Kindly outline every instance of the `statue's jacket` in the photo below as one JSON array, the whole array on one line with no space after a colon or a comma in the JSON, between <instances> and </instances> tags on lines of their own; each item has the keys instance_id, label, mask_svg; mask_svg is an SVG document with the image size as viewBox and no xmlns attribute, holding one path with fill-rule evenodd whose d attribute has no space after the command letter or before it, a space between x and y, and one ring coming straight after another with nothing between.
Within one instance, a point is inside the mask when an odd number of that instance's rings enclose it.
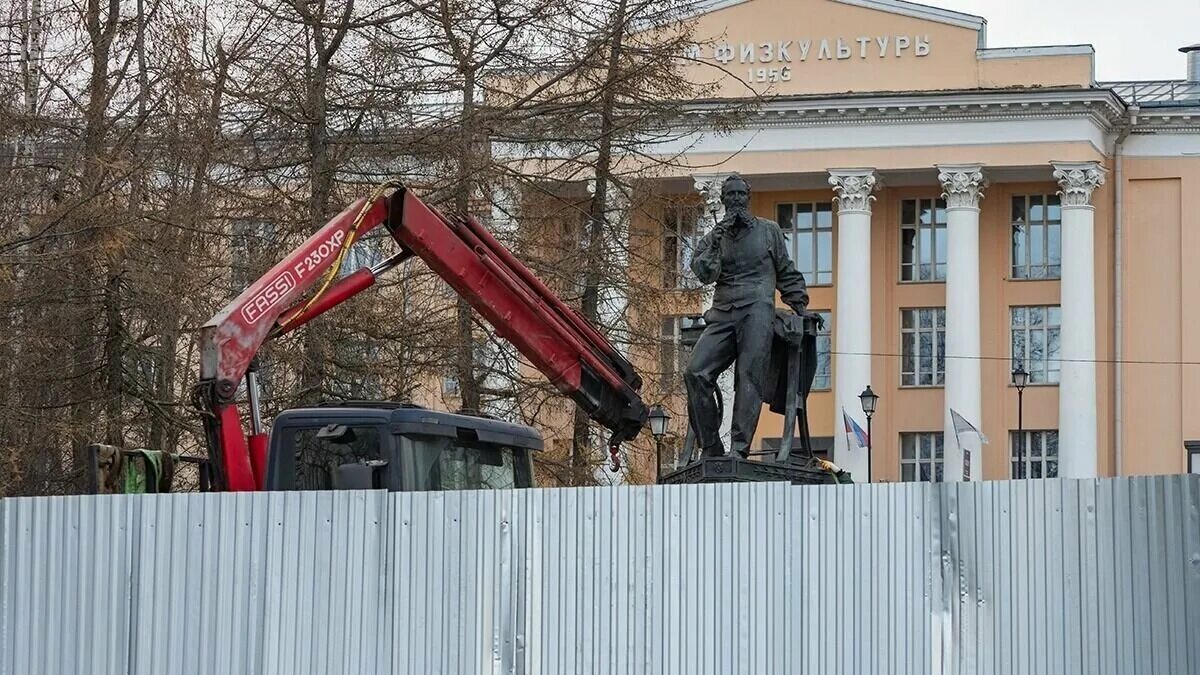
<instances>
[{"instance_id":1,"label":"statue's jacket","mask_svg":"<svg viewBox=\"0 0 1200 675\"><path fill-rule=\"evenodd\" d=\"M803 276L792 264L783 235L778 225L770 220L756 217L749 225L716 229L704 236L698 244L691 264L692 270L702 284L716 284L712 307L720 314L758 303L775 304L775 289L780 291L784 303L801 313L807 308L809 298Z\"/></svg>"}]
</instances>

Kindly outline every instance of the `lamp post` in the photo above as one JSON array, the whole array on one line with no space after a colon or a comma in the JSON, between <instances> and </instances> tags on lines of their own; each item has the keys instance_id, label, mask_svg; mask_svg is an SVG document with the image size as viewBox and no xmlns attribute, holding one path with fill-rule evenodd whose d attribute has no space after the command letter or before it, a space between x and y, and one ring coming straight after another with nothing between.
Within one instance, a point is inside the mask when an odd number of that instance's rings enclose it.
<instances>
[{"instance_id":1,"label":"lamp post","mask_svg":"<svg viewBox=\"0 0 1200 675\"><path fill-rule=\"evenodd\" d=\"M1013 477L1021 478L1025 478L1024 455L1023 418L1023 391L1029 380L1029 373L1023 368L1023 364L1018 364L1016 368L1012 371L1012 383L1016 388L1018 392L1018 427L1017 450L1017 462L1018 470L1014 473L1019 474Z\"/></svg>"},{"instance_id":2,"label":"lamp post","mask_svg":"<svg viewBox=\"0 0 1200 675\"><path fill-rule=\"evenodd\" d=\"M872 417L876 410L879 396L873 392L869 384L859 396L862 408L867 420L867 433L868 469L867 482L871 482L872 476L871 466L872 462Z\"/></svg>"},{"instance_id":3,"label":"lamp post","mask_svg":"<svg viewBox=\"0 0 1200 675\"><path fill-rule=\"evenodd\" d=\"M650 412L648 418L652 435L654 436L656 444L656 484L661 484L662 448L662 438L666 435L670 420L670 416L661 405L655 405Z\"/></svg>"}]
</instances>

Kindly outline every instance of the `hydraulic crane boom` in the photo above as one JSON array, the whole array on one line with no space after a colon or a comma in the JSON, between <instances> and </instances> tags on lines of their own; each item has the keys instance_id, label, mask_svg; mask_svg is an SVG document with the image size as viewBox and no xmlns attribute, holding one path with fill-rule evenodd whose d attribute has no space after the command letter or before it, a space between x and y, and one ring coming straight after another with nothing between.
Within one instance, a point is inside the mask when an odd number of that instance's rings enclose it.
<instances>
[{"instance_id":1,"label":"hydraulic crane boom","mask_svg":"<svg viewBox=\"0 0 1200 675\"><path fill-rule=\"evenodd\" d=\"M472 217L446 216L427 205L402 185L392 183L351 205L250 286L201 328L201 378L194 395L195 405L205 413L205 432L219 487L230 490L261 489L265 474L267 437L263 431L253 361L264 341L292 330L373 285L376 278L412 255L422 259L563 393L571 398L592 418L611 431L610 448L637 436L648 414L639 392L642 382L630 363L584 318L565 304ZM374 267L361 269L334 281L352 243L379 225L384 225L400 247L399 252ZM244 432L235 398L240 381L246 380L251 416L250 435Z\"/></svg>"}]
</instances>

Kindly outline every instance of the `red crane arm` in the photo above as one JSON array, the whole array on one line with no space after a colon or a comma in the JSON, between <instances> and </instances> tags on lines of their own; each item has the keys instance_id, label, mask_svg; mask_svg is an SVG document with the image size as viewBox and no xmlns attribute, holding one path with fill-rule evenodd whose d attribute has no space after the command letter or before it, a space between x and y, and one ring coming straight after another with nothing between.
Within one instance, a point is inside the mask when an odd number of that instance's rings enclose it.
<instances>
[{"instance_id":1,"label":"red crane arm","mask_svg":"<svg viewBox=\"0 0 1200 675\"><path fill-rule=\"evenodd\" d=\"M594 327L562 301L473 218L443 215L400 185L394 191L354 202L242 293L201 328L201 379L196 391L196 404L204 411L207 442L218 471L218 483L231 490L260 489L265 473L266 438L257 413L256 389L250 381L252 428L249 436L244 435L235 399L239 381L253 378L252 361L265 340L292 330L372 285L378 276L413 254L423 260L564 394L574 399L589 416L612 431L610 446L635 438L646 421L647 410L639 394L642 382L630 363ZM363 268L331 284L351 243L382 223L402 248L399 253L373 268Z\"/></svg>"}]
</instances>

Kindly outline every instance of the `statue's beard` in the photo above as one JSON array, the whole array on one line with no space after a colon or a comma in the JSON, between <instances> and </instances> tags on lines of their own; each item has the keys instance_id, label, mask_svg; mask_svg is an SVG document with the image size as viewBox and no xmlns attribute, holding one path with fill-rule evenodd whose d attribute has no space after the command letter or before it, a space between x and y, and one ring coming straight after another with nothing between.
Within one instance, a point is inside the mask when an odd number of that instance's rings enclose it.
<instances>
[{"instance_id":1,"label":"statue's beard","mask_svg":"<svg viewBox=\"0 0 1200 675\"><path fill-rule=\"evenodd\" d=\"M725 219L730 225L748 224L752 221L752 217L747 207L743 206L731 206L727 208Z\"/></svg>"}]
</instances>

